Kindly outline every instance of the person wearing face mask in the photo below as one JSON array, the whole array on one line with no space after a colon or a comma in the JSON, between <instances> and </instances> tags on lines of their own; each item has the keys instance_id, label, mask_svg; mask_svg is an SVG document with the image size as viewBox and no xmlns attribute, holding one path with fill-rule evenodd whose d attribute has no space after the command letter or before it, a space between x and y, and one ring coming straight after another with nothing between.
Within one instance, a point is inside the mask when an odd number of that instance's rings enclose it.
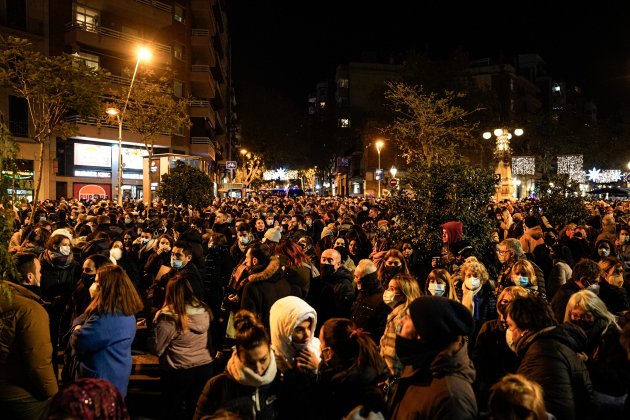
<instances>
[{"instance_id":1,"label":"person wearing face mask","mask_svg":"<svg viewBox=\"0 0 630 420\"><path fill-rule=\"evenodd\" d=\"M620 342L621 329L617 321L617 317L607 309L605 304L598 296L587 290L582 290L572 295L569 300L563 322L576 324L587 334L587 348L585 352L588 357L586 364L599 406L599 417L609 419L619 419L623 418L624 401L628 394L630 382L630 363Z\"/></svg>"},{"instance_id":2,"label":"person wearing face mask","mask_svg":"<svg viewBox=\"0 0 630 420\"><path fill-rule=\"evenodd\" d=\"M368 259L363 259L359 263L354 272L354 279L358 292L351 309L351 319L357 326L370 334L370 338L376 342L383 335L388 315L391 311L390 306L385 302L383 289L377 277L377 269L374 263Z\"/></svg>"},{"instance_id":3,"label":"person wearing face mask","mask_svg":"<svg viewBox=\"0 0 630 420\"><path fill-rule=\"evenodd\" d=\"M312 417L319 419L337 419L344 418L358 406L362 406L360 412L361 418L367 418L370 412L383 416L386 414L386 406L382 395L378 388L378 384L387 378L388 372L387 367L379 353L377 346L367 333L356 326L351 320L343 318L332 318L325 322L320 331L319 337L321 349L321 360L318 373L317 384L313 400L321 403L314 406L315 411Z\"/></svg>"},{"instance_id":4,"label":"person wearing face mask","mask_svg":"<svg viewBox=\"0 0 630 420\"><path fill-rule=\"evenodd\" d=\"M391 249L387 250L382 257L378 272L378 276L379 280L383 286L387 285L394 276L398 274L410 274L404 257L401 251L392 247Z\"/></svg>"},{"instance_id":5,"label":"person wearing face mask","mask_svg":"<svg viewBox=\"0 0 630 420\"><path fill-rule=\"evenodd\" d=\"M519 364L519 360L516 355L508 346L506 340L507 323L506 318L506 311L509 304L516 298L529 296L528 291L519 286L511 286L504 289L498 297L496 306L498 315L498 319L486 321L481 327L477 335L471 357L476 370L476 377L473 385L480 411L485 411L492 385L508 374L516 372Z\"/></svg>"},{"instance_id":6,"label":"person wearing face mask","mask_svg":"<svg viewBox=\"0 0 630 420\"><path fill-rule=\"evenodd\" d=\"M595 243L595 253L590 258L597 261L606 257L611 256L615 256L615 248L613 243L606 239L601 239Z\"/></svg>"},{"instance_id":7,"label":"person wearing face mask","mask_svg":"<svg viewBox=\"0 0 630 420\"><path fill-rule=\"evenodd\" d=\"M349 270L350 272L354 272L356 268L356 265L351 257L350 257L347 245L347 240L342 237L337 237L334 244L333 249L337 250L341 256L342 266Z\"/></svg>"},{"instance_id":8,"label":"person wearing face mask","mask_svg":"<svg viewBox=\"0 0 630 420\"><path fill-rule=\"evenodd\" d=\"M380 340L380 353L388 366L389 374L388 384L395 382L402 371L403 366L396 353L395 343L396 341L396 334L400 331L401 321L407 310L409 303L422 295L415 278L409 275L399 274L390 280L388 287L383 293L383 300L392 310L387 317L387 320L384 332Z\"/></svg>"},{"instance_id":9,"label":"person wearing face mask","mask_svg":"<svg viewBox=\"0 0 630 420\"><path fill-rule=\"evenodd\" d=\"M230 250L230 254L233 264L238 264L242 262L245 257L246 251L249 246L254 243L254 236L252 232L251 227L248 223L244 222L240 222L236 228L236 234L237 238L233 245L231 246Z\"/></svg>"},{"instance_id":10,"label":"person wearing face mask","mask_svg":"<svg viewBox=\"0 0 630 420\"><path fill-rule=\"evenodd\" d=\"M529 293L540 297L546 300L545 294L539 290L538 286L539 284L539 280L536 275L534 268L531 262L522 258L514 264L511 271L512 280L515 286L519 286L525 288Z\"/></svg>"},{"instance_id":11,"label":"person wearing face mask","mask_svg":"<svg viewBox=\"0 0 630 420\"><path fill-rule=\"evenodd\" d=\"M281 392L281 375L278 369L267 331L255 314L249 311L241 310L234 315L235 343L234 350L228 362L224 372L210 379L206 384L197 403L196 410L193 419L198 420L212 415L221 410L227 410L234 415L240 418L251 418L267 420L274 420L280 418L282 405L286 399ZM301 407L302 411L311 407Z\"/></svg>"},{"instance_id":12,"label":"person wearing face mask","mask_svg":"<svg viewBox=\"0 0 630 420\"><path fill-rule=\"evenodd\" d=\"M101 267L110 265L114 265L110 259L100 254L93 254L86 258L83 264L79 282L77 284L72 293L70 308L70 319L74 319L84 312L90 303L96 290L95 291L96 286L94 282L97 270Z\"/></svg>"},{"instance_id":13,"label":"person wearing face mask","mask_svg":"<svg viewBox=\"0 0 630 420\"><path fill-rule=\"evenodd\" d=\"M600 288L598 296L606 305L609 311L614 314L621 315L626 311L630 309L630 301L628 297L627 291L624 287L623 266L620 260L612 256L601 259L598 263L601 269L601 279L599 283Z\"/></svg>"},{"instance_id":14,"label":"person wearing face mask","mask_svg":"<svg viewBox=\"0 0 630 420\"><path fill-rule=\"evenodd\" d=\"M144 287L148 287L154 282L160 271L164 272L170 267L171 253L171 249L175 241L171 235L167 234L160 234L154 242L153 251L148 258L143 268L144 278L142 285Z\"/></svg>"},{"instance_id":15,"label":"person wearing face mask","mask_svg":"<svg viewBox=\"0 0 630 420\"><path fill-rule=\"evenodd\" d=\"M423 296L411 302L402 321L401 328L396 338L396 351L404 367L393 393L390 405L390 416L391 420L415 418L476 419L478 411L472 386L475 375L474 367L468 356L466 337L473 332L474 321L468 309L458 302L443 297L431 296Z\"/></svg>"},{"instance_id":16,"label":"person wearing face mask","mask_svg":"<svg viewBox=\"0 0 630 420\"><path fill-rule=\"evenodd\" d=\"M302 249L305 254L309 258L310 262L313 267L319 267L319 258L315 251L314 243L311 237L307 235L305 235L298 239L297 243Z\"/></svg>"},{"instance_id":17,"label":"person wearing face mask","mask_svg":"<svg viewBox=\"0 0 630 420\"><path fill-rule=\"evenodd\" d=\"M320 319L324 322L330 318L335 317L341 317L350 318L352 305L355 295L354 287L352 282L353 278L353 274L341 265L341 256L338 251L331 249L327 249L322 252L320 260L320 276L312 279L309 293L306 300L309 304L315 308Z\"/></svg>"},{"instance_id":18,"label":"person wearing face mask","mask_svg":"<svg viewBox=\"0 0 630 420\"><path fill-rule=\"evenodd\" d=\"M555 294L551 302L551 306L555 315L558 320L563 320L568 301L573 294L580 290L587 289L598 295L600 288L601 268L597 263L589 259L583 258L575 264L572 270L572 278L565 284L561 286Z\"/></svg>"},{"instance_id":19,"label":"person wearing face mask","mask_svg":"<svg viewBox=\"0 0 630 420\"><path fill-rule=\"evenodd\" d=\"M617 256L623 263L624 269L624 277L626 280L630 280L630 228L624 225L620 229L618 238L615 242L615 248Z\"/></svg>"},{"instance_id":20,"label":"person wearing face mask","mask_svg":"<svg viewBox=\"0 0 630 420\"><path fill-rule=\"evenodd\" d=\"M0 295L0 306L2 313L0 320L0 394L0 411L5 419L37 419L44 415L52 398L58 391L57 379L52 360L53 353L50 332L49 315L43 306L45 302L31 290L36 290L41 279L40 263L35 254L19 253L13 256L19 277L15 283L6 279L2 281L3 291Z\"/></svg>"},{"instance_id":21,"label":"person wearing face mask","mask_svg":"<svg viewBox=\"0 0 630 420\"><path fill-rule=\"evenodd\" d=\"M429 274L425 285L424 294L428 295L445 297L454 300L458 300L455 292L455 288L451 277L447 270L443 269L434 269Z\"/></svg>"},{"instance_id":22,"label":"person wearing face mask","mask_svg":"<svg viewBox=\"0 0 630 420\"><path fill-rule=\"evenodd\" d=\"M506 309L507 321L506 342L521 360L516 372L542 385L547 411L559 419L597 419L597 408L592 385L586 365L577 353L586 351L587 337L580 328L572 324L558 325L550 306L541 297L527 296L528 297L514 299Z\"/></svg>"},{"instance_id":23,"label":"person wearing face mask","mask_svg":"<svg viewBox=\"0 0 630 420\"><path fill-rule=\"evenodd\" d=\"M137 254L137 258L139 267L144 267L149 258L155 251L155 247L157 242L157 238L154 238L154 231L147 227L141 229L140 236L134 240L133 244L135 253Z\"/></svg>"}]
</instances>

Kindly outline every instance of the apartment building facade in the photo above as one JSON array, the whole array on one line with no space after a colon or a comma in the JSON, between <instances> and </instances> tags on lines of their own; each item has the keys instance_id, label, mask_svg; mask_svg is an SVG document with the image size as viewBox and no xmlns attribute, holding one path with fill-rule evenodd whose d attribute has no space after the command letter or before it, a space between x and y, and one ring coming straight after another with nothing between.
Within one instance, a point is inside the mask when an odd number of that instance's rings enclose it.
<instances>
[{"instance_id":1,"label":"apartment building facade","mask_svg":"<svg viewBox=\"0 0 630 420\"><path fill-rule=\"evenodd\" d=\"M154 139L154 154L194 155L202 158L203 166L216 184L220 181L220 161L225 161L230 153L230 126L234 120L232 91L231 87L228 25L224 0L193 0L171 1L141 0L84 0L80 1L64 0L17 2L6 0L0 6L0 32L33 40L42 52L52 55L72 54L90 66L106 69L110 74L108 81L118 91L127 92L132 82L128 72L136 65L138 47L151 50L151 59L139 64L138 70L171 68L175 74L173 96L190 98L189 116L192 123L190 127L177 130L175 135L161 134ZM97 124L98 116L83 119L69 114L68 119L78 125L79 133L71 138L53 140L44 150L43 181L39 196L46 198L78 196L78 190L87 185L97 185L110 197L118 197L118 167L122 167L122 194L135 199L147 198L148 193L143 186L145 146L140 137L127 130L123 120L122 153L118 146L118 124ZM40 147L29 139L29 123L24 100L5 92L0 92L0 107L20 148L20 176L26 179L30 174L36 180ZM32 185L24 180L21 193L27 196L32 192ZM12 3L24 3L20 8ZM122 166L118 156L122 155Z\"/></svg>"}]
</instances>

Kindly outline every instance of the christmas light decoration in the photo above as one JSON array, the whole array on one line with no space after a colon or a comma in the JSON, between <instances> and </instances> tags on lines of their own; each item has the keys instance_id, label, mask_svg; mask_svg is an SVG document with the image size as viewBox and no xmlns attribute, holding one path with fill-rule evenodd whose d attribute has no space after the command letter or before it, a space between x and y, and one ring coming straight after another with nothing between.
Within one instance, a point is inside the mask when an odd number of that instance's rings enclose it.
<instances>
[{"instance_id":1,"label":"christmas light decoration","mask_svg":"<svg viewBox=\"0 0 630 420\"><path fill-rule=\"evenodd\" d=\"M264 180L289 180L298 178L298 170L287 170L283 168L280 168L276 170L268 170L264 172L263 177Z\"/></svg>"},{"instance_id":2,"label":"christmas light decoration","mask_svg":"<svg viewBox=\"0 0 630 420\"><path fill-rule=\"evenodd\" d=\"M535 175L535 157L531 156L520 156L518 157L512 157L512 171L513 175Z\"/></svg>"},{"instance_id":3,"label":"christmas light decoration","mask_svg":"<svg viewBox=\"0 0 630 420\"><path fill-rule=\"evenodd\" d=\"M583 166L583 155L565 155L557 157L557 174L564 174L568 175L570 180L580 182L583 180L584 173Z\"/></svg>"}]
</instances>

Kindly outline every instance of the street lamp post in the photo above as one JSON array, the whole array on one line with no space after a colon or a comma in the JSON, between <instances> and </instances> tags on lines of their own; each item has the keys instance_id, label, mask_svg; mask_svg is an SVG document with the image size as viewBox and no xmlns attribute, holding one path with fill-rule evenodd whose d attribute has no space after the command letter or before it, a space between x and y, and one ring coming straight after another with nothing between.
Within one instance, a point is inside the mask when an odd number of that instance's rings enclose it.
<instances>
[{"instance_id":1,"label":"street lamp post","mask_svg":"<svg viewBox=\"0 0 630 420\"><path fill-rule=\"evenodd\" d=\"M149 50L145 48L139 48L136 63L125 102L122 111L116 108L109 108L105 111L110 117L115 117L118 125L118 149L119 153L118 160L118 205L122 206L122 185L123 173L122 150L122 130L126 108L127 108L133 85L135 80L138 68L141 60L144 60L149 58L151 54Z\"/></svg>"},{"instance_id":2,"label":"street lamp post","mask_svg":"<svg viewBox=\"0 0 630 420\"><path fill-rule=\"evenodd\" d=\"M381 150L384 144L383 140L378 140L375 144L377 149L378 157L378 166L377 173L379 174L378 185L378 198L381 198L381 180L382 176L381 167L380 156Z\"/></svg>"},{"instance_id":3,"label":"street lamp post","mask_svg":"<svg viewBox=\"0 0 630 420\"><path fill-rule=\"evenodd\" d=\"M496 147L494 153L497 163L495 174L500 175L500 182L497 189L497 195L496 200L499 201L505 199L513 199L513 195L515 191L515 187L512 178L511 160L512 152L510 145L510 141L512 137L512 133L507 129L501 128L497 128L492 133L488 132L483 133L483 139L490 139L493 133L496 139ZM524 134L523 129L517 128L513 130L515 136L520 136Z\"/></svg>"}]
</instances>

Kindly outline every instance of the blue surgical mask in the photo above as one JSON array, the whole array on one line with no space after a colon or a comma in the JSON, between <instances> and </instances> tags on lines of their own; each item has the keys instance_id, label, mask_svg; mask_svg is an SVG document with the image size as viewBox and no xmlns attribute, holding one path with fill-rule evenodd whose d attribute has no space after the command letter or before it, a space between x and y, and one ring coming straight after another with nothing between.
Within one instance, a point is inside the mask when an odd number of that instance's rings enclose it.
<instances>
[{"instance_id":1,"label":"blue surgical mask","mask_svg":"<svg viewBox=\"0 0 630 420\"><path fill-rule=\"evenodd\" d=\"M171 268L180 269L183 267L183 261L181 260L172 259L171 261L171 265L173 267Z\"/></svg>"},{"instance_id":2,"label":"blue surgical mask","mask_svg":"<svg viewBox=\"0 0 630 420\"><path fill-rule=\"evenodd\" d=\"M519 276L519 285L523 287L526 287L528 284L529 286L529 278L524 276Z\"/></svg>"}]
</instances>

